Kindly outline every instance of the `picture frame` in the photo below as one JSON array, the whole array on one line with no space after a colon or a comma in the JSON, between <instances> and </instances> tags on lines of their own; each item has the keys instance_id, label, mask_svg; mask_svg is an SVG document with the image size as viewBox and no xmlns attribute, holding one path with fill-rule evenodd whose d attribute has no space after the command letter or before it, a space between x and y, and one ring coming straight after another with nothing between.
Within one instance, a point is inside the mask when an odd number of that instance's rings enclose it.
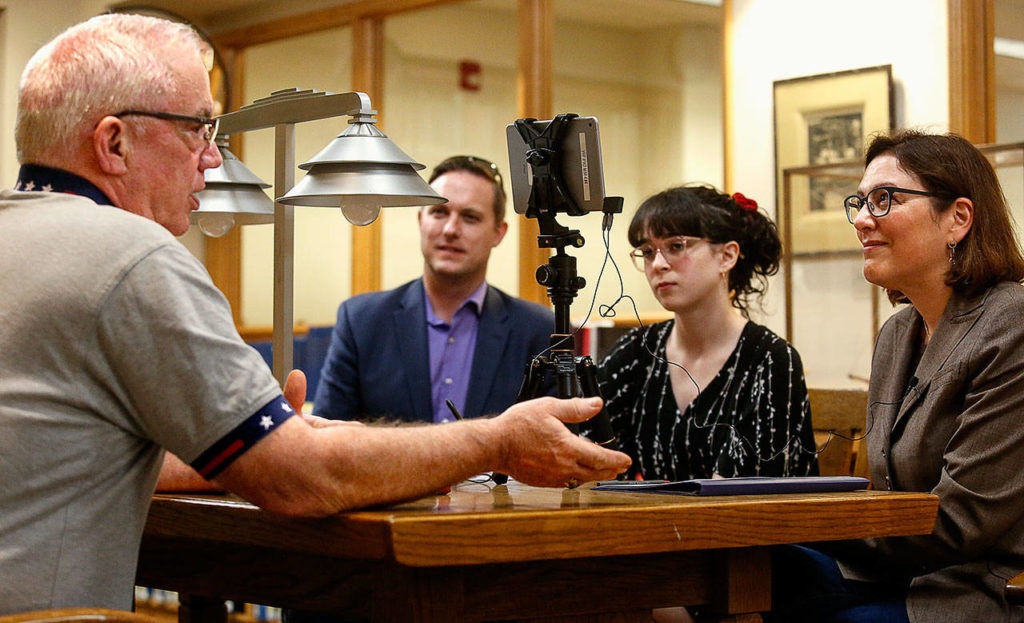
<instances>
[{"instance_id":1,"label":"picture frame","mask_svg":"<svg viewBox=\"0 0 1024 623\"><path fill-rule=\"evenodd\" d=\"M852 233L842 206L843 199L856 190L856 184L845 178L805 176L795 179L787 202L783 192L783 171L794 167L827 165L861 160L866 143L874 133L891 130L894 126L894 94L891 64L774 81L773 88L775 149L776 195L780 225L790 229L792 247L787 251L794 256L845 253L860 251L859 241Z\"/></svg>"}]
</instances>

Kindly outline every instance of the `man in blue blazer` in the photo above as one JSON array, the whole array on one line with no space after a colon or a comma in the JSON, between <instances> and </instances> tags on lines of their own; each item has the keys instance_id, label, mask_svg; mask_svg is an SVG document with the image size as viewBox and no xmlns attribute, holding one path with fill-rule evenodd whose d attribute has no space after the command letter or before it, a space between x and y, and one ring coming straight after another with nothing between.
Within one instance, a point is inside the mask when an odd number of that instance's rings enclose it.
<instances>
[{"instance_id":1,"label":"man in blue blazer","mask_svg":"<svg viewBox=\"0 0 1024 623\"><path fill-rule=\"evenodd\" d=\"M491 249L501 242L508 227L503 218L506 199L500 175L494 163L471 156L452 156L437 166L430 177L431 186L449 202L422 208L418 216L424 265L423 277L389 291L362 294L342 302L314 400L314 413L323 417L348 420L385 418L405 421L444 422L456 417L446 403L450 401L465 418L500 413L515 401L527 363L547 348L554 328L553 313L548 308L513 297L484 282Z\"/></svg>"}]
</instances>

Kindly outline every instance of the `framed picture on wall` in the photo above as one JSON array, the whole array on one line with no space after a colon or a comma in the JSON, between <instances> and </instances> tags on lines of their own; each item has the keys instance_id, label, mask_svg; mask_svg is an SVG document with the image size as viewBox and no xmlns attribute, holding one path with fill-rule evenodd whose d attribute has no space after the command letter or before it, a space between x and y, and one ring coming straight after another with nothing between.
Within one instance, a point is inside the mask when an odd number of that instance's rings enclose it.
<instances>
[{"instance_id":1,"label":"framed picture on wall","mask_svg":"<svg viewBox=\"0 0 1024 623\"><path fill-rule=\"evenodd\" d=\"M773 86L777 207L780 220L791 219L790 223L779 223L792 231L790 254L799 255L840 253L859 250L860 246L847 221L842 205L843 199L857 189L849 177L803 176L795 180L787 203L783 193L782 171L796 167L855 162L862 158L865 144L873 133L890 130L894 124L894 104L891 65L879 66L775 81Z\"/></svg>"}]
</instances>

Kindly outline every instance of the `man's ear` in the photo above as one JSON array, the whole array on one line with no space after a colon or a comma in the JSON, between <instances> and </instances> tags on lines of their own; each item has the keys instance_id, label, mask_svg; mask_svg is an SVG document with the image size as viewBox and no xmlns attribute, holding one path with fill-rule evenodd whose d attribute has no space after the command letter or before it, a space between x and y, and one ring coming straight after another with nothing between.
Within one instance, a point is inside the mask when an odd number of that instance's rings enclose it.
<instances>
[{"instance_id":1,"label":"man's ear","mask_svg":"<svg viewBox=\"0 0 1024 623\"><path fill-rule=\"evenodd\" d=\"M92 146L96 159L97 165L103 173L111 175L125 175L128 170L128 157L130 140L127 134L127 128L121 119L111 116L106 116L98 124L92 135Z\"/></svg>"},{"instance_id":2,"label":"man's ear","mask_svg":"<svg viewBox=\"0 0 1024 623\"><path fill-rule=\"evenodd\" d=\"M507 222L503 221L495 227L495 230L497 235L492 248L497 246L503 239L507 232L508 226Z\"/></svg>"}]
</instances>

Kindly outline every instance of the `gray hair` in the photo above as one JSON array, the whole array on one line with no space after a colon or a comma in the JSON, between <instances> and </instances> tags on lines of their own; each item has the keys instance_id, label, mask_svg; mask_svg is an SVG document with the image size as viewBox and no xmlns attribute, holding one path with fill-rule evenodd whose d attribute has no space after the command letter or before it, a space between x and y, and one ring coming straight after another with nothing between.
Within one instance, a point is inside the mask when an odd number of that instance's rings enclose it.
<instances>
[{"instance_id":1,"label":"gray hair","mask_svg":"<svg viewBox=\"0 0 1024 623\"><path fill-rule=\"evenodd\" d=\"M179 77L171 63L172 51L195 51L197 56L203 53L205 43L195 30L187 25L152 17L130 14L108 14L98 16L68 29L37 51L29 61L20 81L15 134L19 163L59 164L72 156L82 141L103 117L127 109L156 107L174 90Z\"/></svg>"}]
</instances>

